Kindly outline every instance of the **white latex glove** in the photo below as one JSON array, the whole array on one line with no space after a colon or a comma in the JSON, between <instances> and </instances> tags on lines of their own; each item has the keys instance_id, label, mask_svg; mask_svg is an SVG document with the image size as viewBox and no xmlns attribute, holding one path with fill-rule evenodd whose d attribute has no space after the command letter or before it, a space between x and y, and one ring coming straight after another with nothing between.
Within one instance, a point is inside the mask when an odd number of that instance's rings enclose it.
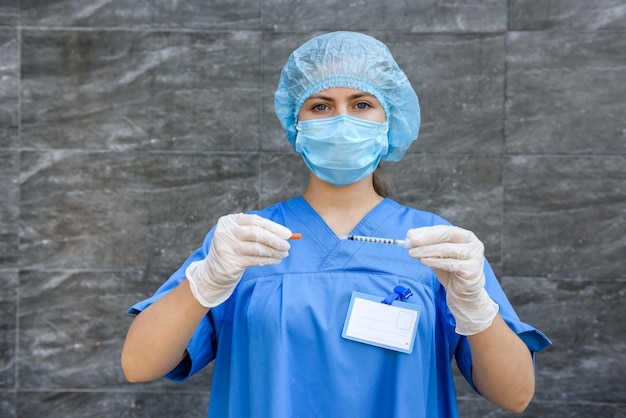
<instances>
[{"instance_id":1,"label":"white latex glove","mask_svg":"<svg viewBox=\"0 0 626 418\"><path fill-rule=\"evenodd\" d=\"M213 236L210 251L205 259L191 263L186 270L186 276L189 282L193 295L203 307L211 308L220 304L230 297L243 274L245 269L252 266L260 266L278 264L283 258L287 256L290 245L287 240L292 232L287 228L274 222L256 215L248 214L230 214L219 219Z\"/></svg>"},{"instance_id":2,"label":"white latex glove","mask_svg":"<svg viewBox=\"0 0 626 418\"><path fill-rule=\"evenodd\" d=\"M483 270L484 258L484 245L472 232L458 227L443 225L408 230L407 239L410 245L409 255L420 260L423 264L432 268L447 292L447 304L456 321L456 332L461 335L471 335L479 333L490 326L498 311L499 307L489 296L484 288L485 278Z\"/></svg>"}]
</instances>

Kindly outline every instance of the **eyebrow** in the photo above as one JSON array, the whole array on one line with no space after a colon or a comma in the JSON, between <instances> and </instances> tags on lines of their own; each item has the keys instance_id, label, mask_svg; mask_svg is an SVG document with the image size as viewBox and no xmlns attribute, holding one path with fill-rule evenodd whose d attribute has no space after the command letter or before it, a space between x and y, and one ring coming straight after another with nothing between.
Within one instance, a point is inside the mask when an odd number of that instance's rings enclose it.
<instances>
[{"instance_id":1,"label":"eyebrow","mask_svg":"<svg viewBox=\"0 0 626 418\"><path fill-rule=\"evenodd\" d=\"M313 99L320 99L330 101L335 101L332 97L319 93L310 96L307 100L307 101ZM364 97L375 97L375 96L369 93L365 92L358 92L360 93L355 93L349 96L349 99L352 100Z\"/></svg>"}]
</instances>

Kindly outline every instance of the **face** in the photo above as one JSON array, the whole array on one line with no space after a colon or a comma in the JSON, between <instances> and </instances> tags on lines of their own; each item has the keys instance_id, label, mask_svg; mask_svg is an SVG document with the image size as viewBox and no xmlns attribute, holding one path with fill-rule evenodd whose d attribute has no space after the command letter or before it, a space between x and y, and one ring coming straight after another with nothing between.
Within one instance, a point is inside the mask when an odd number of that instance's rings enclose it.
<instances>
[{"instance_id":1,"label":"face","mask_svg":"<svg viewBox=\"0 0 626 418\"><path fill-rule=\"evenodd\" d=\"M298 116L298 120L305 120L329 118L345 114L354 117L374 122L385 123L386 117L384 109L375 96L357 89L341 87L336 87L324 90L309 97L303 105Z\"/></svg>"}]
</instances>

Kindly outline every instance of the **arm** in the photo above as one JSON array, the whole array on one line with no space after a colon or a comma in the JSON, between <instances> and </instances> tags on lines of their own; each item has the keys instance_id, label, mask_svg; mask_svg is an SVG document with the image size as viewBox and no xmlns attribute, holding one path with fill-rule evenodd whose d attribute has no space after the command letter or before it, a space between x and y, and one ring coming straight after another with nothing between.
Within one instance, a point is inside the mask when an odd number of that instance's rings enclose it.
<instances>
[{"instance_id":1,"label":"arm","mask_svg":"<svg viewBox=\"0 0 626 418\"><path fill-rule=\"evenodd\" d=\"M186 279L168 293L137 316L131 325L122 352L121 362L125 377L132 382L152 380L163 376L175 368L186 355L186 347L198 326L210 308L217 306L227 300L233 292L247 267L254 266L276 264L288 255L289 245L287 238L292 234L289 229L256 215L234 214L220 218L214 232L209 253L204 259L191 263L185 271Z\"/></svg>"},{"instance_id":2,"label":"arm","mask_svg":"<svg viewBox=\"0 0 626 418\"><path fill-rule=\"evenodd\" d=\"M163 376L173 369L185 357L185 349L199 323L209 310L199 304L192 294L186 279L175 288L136 317L130 327L122 350L121 361L123 371L127 380L131 382L143 382L153 380Z\"/></svg>"},{"instance_id":3,"label":"arm","mask_svg":"<svg viewBox=\"0 0 626 418\"><path fill-rule=\"evenodd\" d=\"M534 367L531 353L526 345L509 327L500 316L496 315L491 325L485 330L474 335L468 336L472 357L472 378L476 387L484 397L500 407L516 413L524 412L534 395L535 383Z\"/></svg>"},{"instance_id":4,"label":"arm","mask_svg":"<svg viewBox=\"0 0 626 418\"><path fill-rule=\"evenodd\" d=\"M437 277L446 290L446 303L456 322L456 333L467 336L472 356L472 379L476 387L484 397L500 407L516 412L522 412L528 405L534 394L534 367L530 351L520 338L511 330L498 313L499 307L490 297L485 289L484 258L484 246L472 232L456 227L444 225L419 228L408 231L407 238L411 246L409 254L433 269Z\"/></svg>"}]
</instances>

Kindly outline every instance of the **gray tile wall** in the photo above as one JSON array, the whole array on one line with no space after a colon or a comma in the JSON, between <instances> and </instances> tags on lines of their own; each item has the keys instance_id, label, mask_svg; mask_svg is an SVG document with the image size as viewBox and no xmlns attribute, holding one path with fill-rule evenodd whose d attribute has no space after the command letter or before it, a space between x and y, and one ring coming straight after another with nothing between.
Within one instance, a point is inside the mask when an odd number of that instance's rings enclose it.
<instances>
[{"instance_id":1,"label":"gray tile wall","mask_svg":"<svg viewBox=\"0 0 626 418\"><path fill-rule=\"evenodd\" d=\"M624 261L626 254L626 5L623 0L515 0L398 2L378 0L295 2L284 0L94 1L3 0L0 4L0 400L1 417L100 417L205 416L210 389L211 368L184 384L158 382L131 385L124 382L118 358L130 319L125 308L150 294L195 247L220 215L264 206L302 192L307 170L289 147L273 114L272 94L287 53L316 33L340 29L367 31L386 42L418 91L424 112L420 139L401 162L387 165L402 203L436 212L477 233L520 316L548 334L555 344L537 357L537 395L524 417L626 417L626 318ZM509 416L477 397L459 378L459 400L462 417Z\"/></svg>"}]
</instances>

